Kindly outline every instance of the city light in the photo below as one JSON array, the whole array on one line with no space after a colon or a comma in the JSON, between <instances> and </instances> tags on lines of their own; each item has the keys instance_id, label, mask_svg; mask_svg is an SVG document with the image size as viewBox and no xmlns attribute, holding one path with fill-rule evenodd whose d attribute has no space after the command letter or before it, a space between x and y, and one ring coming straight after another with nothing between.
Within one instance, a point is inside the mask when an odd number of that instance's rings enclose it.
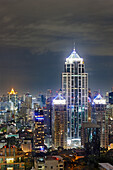
<instances>
[{"instance_id":1,"label":"city light","mask_svg":"<svg viewBox=\"0 0 113 170\"><path fill-rule=\"evenodd\" d=\"M106 99L102 98L103 97L99 94L94 98L93 103L94 104L106 104Z\"/></svg>"}]
</instances>

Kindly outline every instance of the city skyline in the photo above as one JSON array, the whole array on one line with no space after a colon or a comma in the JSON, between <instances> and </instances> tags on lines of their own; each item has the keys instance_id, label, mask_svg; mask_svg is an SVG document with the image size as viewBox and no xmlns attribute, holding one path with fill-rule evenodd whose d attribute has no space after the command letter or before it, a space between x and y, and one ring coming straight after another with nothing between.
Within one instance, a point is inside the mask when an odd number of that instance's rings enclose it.
<instances>
[{"instance_id":1,"label":"city skyline","mask_svg":"<svg viewBox=\"0 0 113 170\"><path fill-rule=\"evenodd\" d=\"M113 70L113 58L112 37L113 33L112 28L113 25L112 20L113 11L112 10L113 1L109 0L109 3L104 0L102 2L97 0L91 3L89 0L83 1L84 0L76 1L69 1L65 0L54 2L51 0L36 1L34 0L32 2L28 0L21 1L15 0L6 1L0 0L0 17L1 15L0 30L0 88L1 86L0 95L7 93L12 87L21 94L28 91L33 95L41 91L46 91L46 89L52 89L55 91L61 87L61 74L64 69L63 65L66 58L72 53L74 41L77 53L83 58L86 65L86 72L88 72L89 87L90 87L92 91L101 89L99 90L103 95L107 91L111 90L113 82L112 74Z\"/></svg>"}]
</instances>

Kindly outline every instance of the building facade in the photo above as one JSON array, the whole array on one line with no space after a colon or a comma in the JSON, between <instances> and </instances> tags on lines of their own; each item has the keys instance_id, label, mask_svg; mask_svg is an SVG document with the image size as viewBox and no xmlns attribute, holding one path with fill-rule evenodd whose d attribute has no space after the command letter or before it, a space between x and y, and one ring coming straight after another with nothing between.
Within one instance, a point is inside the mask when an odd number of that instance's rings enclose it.
<instances>
[{"instance_id":1,"label":"building facade","mask_svg":"<svg viewBox=\"0 0 113 170\"><path fill-rule=\"evenodd\" d=\"M92 120L93 122L98 124L100 127L100 147L102 147L103 149L103 147L107 148L109 143L109 136L108 132L109 134L108 117L109 119L106 107L106 101L99 93L94 99L92 105L93 103L92 112Z\"/></svg>"},{"instance_id":2,"label":"building facade","mask_svg":"<svg viewBox=\"0 0 113 170\"><path fill-rule=\"evenodd\" d=\"M43 152L44 150L44 119L43 110L41 109L35 110L35 114L34 112L35 116L34 120L35 118L34 126L35 124L34 131L34 148L36 152Z\"/></svg>"},{"instance_id":3,"label":"building facade","mask_svg":"<svg viewBox=\"0 0 113 170\"><path fill-rule=\"evenodd\" d=\"M83 122L82 127L81 143L83 147L84 147L86 151L86 155L92 155L90 154L99 155L100 153L100 126L96 124L89 122Z\"/></svg>"},{"instance_id":4,"label":"building facade","mask_svg":"<svg viewBox=\"0 0 113 170\"><path fill-rule=\"evenodd\" d=\"M3 170L25 170L25 164L24 159L25 155L23 151L18 151L18 149L14 146L9 146L11 147L5 146L4 147L0 149L0 169Z\"/></svg>"},{"instance_id":5,"label":"building facade","mask_svg":"<svg viewBox=\"0 0 113 170\"><path fill-rule=\"evenodd\" d=\"M66 60L64 68L64 72L62 74L62 89L63 97L66 99L68 116L68 139L72 139L76 138L80 139L81 137L81 125L83 121L87 121L88 105L88 75L85 71L85 67L83 59L76 53L75 49L74 49L71 54Z\"/></svg>"},{"instance_id":6,"label":"building facade","mask_svg":"<svg viewBox=\"0 0 113 170\"><path fill-rule=\"evenodd\" d=\"M66 100L62 97L60 93L59 93L53 101L53 140L55 148L61 147L66 148L67 148L67 119L66 104Z\"/></svg>"}]
</instances>

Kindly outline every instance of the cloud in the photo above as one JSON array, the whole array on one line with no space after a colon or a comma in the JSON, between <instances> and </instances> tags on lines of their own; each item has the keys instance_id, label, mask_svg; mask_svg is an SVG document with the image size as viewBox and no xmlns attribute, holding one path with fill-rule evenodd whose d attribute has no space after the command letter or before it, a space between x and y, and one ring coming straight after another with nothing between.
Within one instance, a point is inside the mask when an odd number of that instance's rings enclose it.
<instances>
[{"instance_id":1,"label":"cloud","mask_svg":"<svg viewBox=\"0 0 113 170\"><path fill-rule=\"evenodd\" d=\"M112 49L113 41L110 35L113 35L113 31L112 29L113 25L112 21L113 17L113 13L112 9L113 1L111 0L108 3L106 0L100 1L81 0L73 1L64 0L60 1L44 0L40 1L32 0L32 2L29 0L25 0L17 1L11 0L6 2L0 1L0 5L2 10L0 10L1 17L0 28L1 28L0 33L0 46L10 46L28 48L33 52L42 52L46 50L55 51L59 51L64 50L64 48L74 41L79 47L83 46L88 49L85 55L89 55L92 52L95 56L95 50L100 54L107 55L105 54L112 55L113 51ZM106 51L102 48L106 47Z\"/></svg>"},{"instance_id":2,"label":"cloud","mask_svg":"<svg viewBox=\"0 0 113 170\"><path fill-rule=\"evenodd\" d=\"M91 0L48 0L0 0L0 68L0 77L1 87L5 86L1 84L7 84L7 87L10 86L10 82L17 85L18 87L20 82L21 87L30 87L34 89L38 86L39 87L49 88L59 86L55 84L60 84L61 79L60 78L61 72L63 71L63 67L65 59L70 53L73 47L73 43L75 40L76 49L80 56L84 58L87 67L87 71L95 77L91 78L92 82L91 86L94 86L94 81L101 80L98 73L100 68L100 75L104 79L104 67L107 75L107 82L110 82L109 86L111 86L112 82L108 75L107 68L110 63L109 71L113 70L112 69L113 57L113 38L113 9L112 11L113 4L113 0ZM110 57L108 61L106 59L109 55ZM104 66L104 60L107 63ZM47 78L46 73L48 76L48 82Z\"/></svg>"}]
</instances>

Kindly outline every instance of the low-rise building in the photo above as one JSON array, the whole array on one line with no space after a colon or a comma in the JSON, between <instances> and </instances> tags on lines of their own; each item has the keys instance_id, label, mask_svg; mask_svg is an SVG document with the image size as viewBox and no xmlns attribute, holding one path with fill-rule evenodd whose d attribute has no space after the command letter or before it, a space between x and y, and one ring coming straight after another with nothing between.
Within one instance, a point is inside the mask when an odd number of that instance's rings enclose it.
<instances>
[{"instance_id":1,"label":"low-rise building","mask_svg":"<svg viewBox=\"0 0 113 170\"><path fill-rule=\"evenodd\" d=\"M4 146L4 147L0 149L0 170L6 170L4 169L9 170L16 170L14 169L19 170L25 170L25 163L23 161L24 155L23 151L19 151L15 146L9 146L11 147Z\"/></svg>"},{"instance_id":2,"label":"low-rise building","mask_svg":"<svg viewBox=\"0 0 113 170\"><path fill-rule=\"evenodd\" d=\"M45 158L45 160L42 158L35 158L34 162L35 170L64 170L64 161L62 157L60 156L49 156Z\"/></svg>"}]
</instances>

